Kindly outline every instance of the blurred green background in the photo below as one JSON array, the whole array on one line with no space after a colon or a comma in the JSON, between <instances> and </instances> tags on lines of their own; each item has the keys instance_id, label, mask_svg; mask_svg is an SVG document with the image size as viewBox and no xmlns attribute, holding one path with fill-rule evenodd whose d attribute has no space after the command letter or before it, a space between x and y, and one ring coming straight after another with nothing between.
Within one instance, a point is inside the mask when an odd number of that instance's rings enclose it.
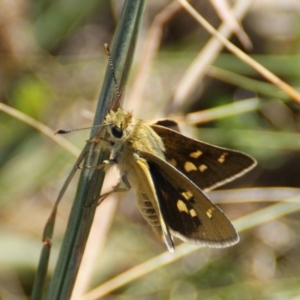
<instances>
[{"instance_id":1,"label":"blurred green background","mask_svg":"<svg viewBox=\"0 0 300 300\"><path fill-rule=\"evenodd\" d=\"M103 48L104 43L111 43L122 5L121 1L21 0L17 1L1 0L0 5L0 101L26 114L53 129L81 128L92 124L91 115L95 107L107 63ZM131 283L118 290L106 299L300 299L300 266L299 262L300 232L299 212L241 233L241 241L237 246L223 250L202 249ZM42 230L59 191L75 160L72 155L41 133L0 110L0 246L0 299L26 299L30 294L41 248ZM300 138L298 132L300 128L299 105L280 94L267 93L260 93L207 76L199 85L199 90L193 94L193 102L176 112L181 114L215 107L259 95L265 102L263 107L259 110L202 124L196 134L204 141L244 151L258 159L259 166L249 174L223 188L254 187L300 187ZM264 0L254 4L242 23L253 44L252 56L285 81L299 90L300 66L299 52L300 46L300 6L294 1L275 2ZM157 54L142 99L132 108L135 115L151 120L159 113L170 98L178 80L210 37L185 11L178 11L164 26L161 45ZM104 248L95 264L92 287L165 250L164 246L140 216L131 194L119 205ZM142 46L154 18L170 1L148 1L132 74L125 92L130 95L136 71L143 58ZM50 266L53 270L77 183L75 178L59 208ZM252 69L224 50L214 62L214 66L264 82ZM266 202L222 205L229 217L233 219L266 206ZM209 1L193 1L193 5L216 27L220 22ZM89 135L86 130L70 134L66 138L81 149ZM242 47L234 36L231 41Z\"/></svg>"}]
</instances>

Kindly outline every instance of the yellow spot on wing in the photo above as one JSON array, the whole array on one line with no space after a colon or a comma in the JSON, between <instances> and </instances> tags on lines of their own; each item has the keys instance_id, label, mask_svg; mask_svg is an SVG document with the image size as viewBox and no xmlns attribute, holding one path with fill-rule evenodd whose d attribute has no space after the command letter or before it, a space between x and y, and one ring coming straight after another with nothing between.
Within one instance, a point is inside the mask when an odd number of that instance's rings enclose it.
<instances>
[{"instance_id":1,"label":"yellow spot on wing","mask_svg":"<svg viewBox=\"0 0 300 300\"><path fill-rule=\"evenodd\" d=\"M207 169L209 168L204 164L201 164L199 167L200 172L203 172Z\"/></svg>"},{"instance_id":2,"label":"yellow spot on wing","mask_svg":"<svg viewBox=\"0 0 300 300\"><path fill-rule=\"evenodd\" d=\"M211 219L213 216L213 212L215 209L216 208L212 207L210 208L206 211L206 215L209 216L207 217Z\"/></svg>"},{"instance_id":3,"label":"yellow spot on wing","mask_svg":"<svg viewBox=\"0 0 300 300\"><path fill-rule=\"evenodd\" d=\"M204 153L202 151L198 150L197 151L190 153L190 155L189 156L196 159L202 155Z\"/></svg>"},{"instance_id":4,"label":"yellow spot on wing","mask_svg":"<svg viewBox=\"0 0 300 300\"><path fill-rule=\"evenodd\" d=\"M218 162L220 163L224 163L226 159L226 156L229 154L225 152L218 158Z\"/></svg>"},{"instance_id":5,"label":"yellow spot on wing","mask_svg":"<svg viewBox=\"0 0 300 300\"><path fill-rule=\"evenodd\" d=\"M193 217L197 216L197 215L194 209L192 209L189 211L191 216Z\"/></svg>"},{"instance_id":6,"label":"yellow spot on wing","mask_svg":"<svg viewBox=\"0 0 300 300\"><path fill-rule=\"evenodd\" d=\"M177 207L180 212L184 212L189 213L186 205L185 204L182 200L178 200L177 203Z\"/></svg>"},{"instance_id":7,"label":"yellow spot on wing","mask_svg":"<svg viewBox=\"0 0 300 300\"><path fill-rule=\"evenodd\" d=\"M187 200L191 199L193 196L193 194L189 191L185 191L187 192L182 192L181 195Z\"/></svg>"},{"instance_id":8,"label":"yellow spot on wing","mask_svg":"<svg viewBox=\"0 0 300 300\"><path fill-rule=\"evenodd\" d=\"M187 172L196 171L197 169L196 167L192 162L186 161L184 167L185 171Z\"/></svg>"}]
</instances>

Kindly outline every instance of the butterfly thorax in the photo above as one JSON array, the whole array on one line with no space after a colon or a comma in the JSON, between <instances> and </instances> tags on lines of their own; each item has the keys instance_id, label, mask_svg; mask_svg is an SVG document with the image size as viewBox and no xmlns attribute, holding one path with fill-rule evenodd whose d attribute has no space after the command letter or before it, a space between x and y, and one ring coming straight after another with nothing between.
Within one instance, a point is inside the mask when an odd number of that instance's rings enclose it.
<instances>
[{"instance_id":1,"label":"butterfly thorax","mask_svg":"<svg viewBox=\"0 0 300 300\"><path fill-rule=\"evenodd\" d=\"M111 150L112 150L112 158L118 161L119 166L129 163L139 151L143 151L151 153L165 160L164 151L165 149L162 140L148 124L141 120L136 120L131 116L133 115L119 108L116 112L110 111L105 118L104 125L107 131L104 139L106 143L105 146Z\"/></svg>"}]
</instances>

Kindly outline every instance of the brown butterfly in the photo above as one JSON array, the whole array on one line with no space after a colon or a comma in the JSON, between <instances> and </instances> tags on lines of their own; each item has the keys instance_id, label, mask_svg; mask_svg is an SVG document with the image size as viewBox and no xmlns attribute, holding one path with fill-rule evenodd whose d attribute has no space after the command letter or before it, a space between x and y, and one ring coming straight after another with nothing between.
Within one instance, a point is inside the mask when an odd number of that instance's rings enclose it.
<instances>
[{"instance_id":1,"label":"brown butterfly","mask_svg":"<svg viewBox=\"0 0 300 300\"><path fill-rule=\"evenodd\" d=\"M117 164L121 174L121 179L111 192L105 194L101 201L110 193L134 189L138 207L143 216L153 229L161 234L169 250L174 251L173 235L184 241L198 245L212 247L228 247L238 242L239 238L232 224L220 209L207 198L203 191L217 187L245 174L255 166L256 162L252 157L240 152L219 147L189 138L171 129L166 127L164 123L156 124L149 124L141 120L135 120L131 114L119 108L109 112L103 120L103 136L92 140L111 150L111 159L104 162L103 166Z\"/></svg>"}]
</instances>

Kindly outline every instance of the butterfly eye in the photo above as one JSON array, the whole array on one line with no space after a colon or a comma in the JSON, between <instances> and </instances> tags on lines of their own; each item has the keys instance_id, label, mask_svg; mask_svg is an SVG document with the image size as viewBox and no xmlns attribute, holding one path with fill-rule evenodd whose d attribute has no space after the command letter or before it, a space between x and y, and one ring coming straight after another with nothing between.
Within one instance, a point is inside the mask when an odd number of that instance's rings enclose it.
<instances>
[{"instance_id":1,"label":"butterfly eye","mask_svg":"<svg viewBox=\"0 0 300 300\"><path fill-rule=\"evenodd\" d=\"M121 138L123 135L123 130L119 127L115 126L113 127L112 127L111 131L113 136L116 138Z\"/></svg>"}]
</instances>

